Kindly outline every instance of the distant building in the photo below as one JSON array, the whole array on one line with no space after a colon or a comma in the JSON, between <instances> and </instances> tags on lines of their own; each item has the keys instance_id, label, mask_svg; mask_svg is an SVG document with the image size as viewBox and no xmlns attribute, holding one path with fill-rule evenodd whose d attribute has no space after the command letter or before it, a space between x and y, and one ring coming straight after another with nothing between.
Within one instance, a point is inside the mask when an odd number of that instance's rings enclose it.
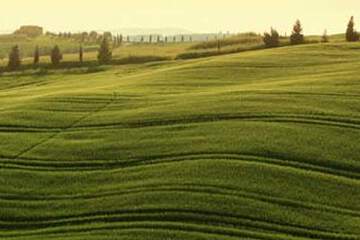
<instances>
[{"instance_id":1,"label":"distant building","mask_svg":"<svg viewBox=\"0 0 360 240\"><path fill-rule=\"evenodd\" d=\"M25 26L21 26L20 29L17 30L13 33L16 34L21 34L25 35L29 37L35 37L43 35L43 28L38 26L34 26L29 25Z\"/></svg>"}]
</instances>

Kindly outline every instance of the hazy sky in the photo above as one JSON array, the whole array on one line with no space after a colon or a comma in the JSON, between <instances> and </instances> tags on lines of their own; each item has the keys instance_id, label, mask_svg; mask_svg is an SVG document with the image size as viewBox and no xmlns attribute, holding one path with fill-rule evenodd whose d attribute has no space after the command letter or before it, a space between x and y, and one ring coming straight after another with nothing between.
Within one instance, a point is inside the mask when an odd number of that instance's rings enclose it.
<instances>
[{"instance_id":1,"label":"hazy sky","mask_svg":"<svg viewBox=\"0 0 360 240\"><path fill-rule=\"evenodd\" d=\"M103 30L113 30L121 28L131 28L135 27L148 28L162 28L169 27L184 28L196 32L210 32L227 31L236 32L251 31L262 32L272 26L283 32L289 32L294 21L298 18L303 22L305 33L322 33L326 27L329 33L343 32L349 17L354 14L356 19L360 19L360 0L234 0L122 0L56 0L4 0L1 4L0 25L0 30L12 30L23 24L35 24L44 26L47 30L56 31ZM358 12L359 18L356 18Z\"/></svg>"}]
</instances>

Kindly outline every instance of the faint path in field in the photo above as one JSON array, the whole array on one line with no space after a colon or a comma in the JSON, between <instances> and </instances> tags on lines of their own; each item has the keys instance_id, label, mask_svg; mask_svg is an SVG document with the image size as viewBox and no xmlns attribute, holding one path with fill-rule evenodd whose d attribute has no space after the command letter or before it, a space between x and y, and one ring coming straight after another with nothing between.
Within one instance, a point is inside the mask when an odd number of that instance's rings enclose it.
<instances>
[{"instance_id":1,"label":"faint path in field","mask_svg":"<svg viewBox=\"0 0 360 240\"><path fill-rule=\"evenodd\" d=\"M50 137L46 138L39 142L27 148L16 155L13 159L16 160L21 158L26 154L33 150L39 146L55 138L60 134L72 128L79 123L84 120L92 116L93 115L98 113L104 110L105 109L115 101L116 101L116 94L114 94L114 95L109 102L108 102L104 105L86 114L82 117L78 119L73 122L68 126L64 128L62 128L58 131L51 135Z\"/></svg>"}]
</instances>

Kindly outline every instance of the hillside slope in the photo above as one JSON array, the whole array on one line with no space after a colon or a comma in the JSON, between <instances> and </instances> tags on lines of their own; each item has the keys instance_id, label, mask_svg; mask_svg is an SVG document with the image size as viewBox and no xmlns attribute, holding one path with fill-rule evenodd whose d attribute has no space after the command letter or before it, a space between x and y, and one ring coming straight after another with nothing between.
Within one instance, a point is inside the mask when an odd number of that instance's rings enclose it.
<instances>
[{"instance_id":1,"label":"hillside slope","mask_svg":"<svg viewBox=\"0 0 360 240\"><path fill-rule=\"evenodd\" d=\"M103 72L87 74L56 73L48 75L20 75L0 77L0 239L15 239L203 239L360 239L360 146L360 45L338 43L271 49L198 60L116 67Z\"/></svg>"}]
</instances>

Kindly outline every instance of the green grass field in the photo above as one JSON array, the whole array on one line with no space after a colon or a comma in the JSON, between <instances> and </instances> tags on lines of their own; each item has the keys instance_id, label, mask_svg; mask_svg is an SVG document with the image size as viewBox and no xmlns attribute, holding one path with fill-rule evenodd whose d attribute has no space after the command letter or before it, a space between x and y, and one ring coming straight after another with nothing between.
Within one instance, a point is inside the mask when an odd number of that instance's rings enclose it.
<instances>
[{"instance_id":1,"label":"green grass field","mask_svg":"<svg viewBox=\"0 0 360 240\"><path fill-rule=\"evenodd\" d=\"M0 240L29 240L52 239L56 240L151 239L197 239L250 239L295 240L315 239L360 240L360 43L330 43L277 48L195 60L158 62L145 64L108 67L97 73L81 73L58 71L43 75L17 74L0 77Z\"/></svg>"}]
</instances>

